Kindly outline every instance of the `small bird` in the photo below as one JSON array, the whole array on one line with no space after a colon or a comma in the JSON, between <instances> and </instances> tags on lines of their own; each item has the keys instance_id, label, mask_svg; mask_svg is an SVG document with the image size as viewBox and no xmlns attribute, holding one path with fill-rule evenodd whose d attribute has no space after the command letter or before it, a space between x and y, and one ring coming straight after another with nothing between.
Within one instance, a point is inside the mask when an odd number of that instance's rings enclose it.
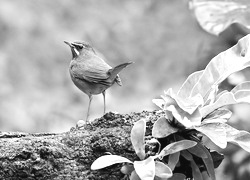
<instances>
[{"instance_id":1,"label":"small bird","mask_svg":"<svg viewBox=\"0 0 250 180\"><path fill-rule=\"evenodd\" d=\"M102 93L104 101L104 115L106 110L105 91L115 83L121 86L122 84L121 80L118 74L119 72L129 65L134 62L123 63L113 68L110 66L99 56L89 43L79 41L70 43L71 42L64 41L71 49L72 55L72 59L70 63L69 70L71 78L74 84L83 92L88 95L89 99L88 109L87 111L86 122L88 123L89 116L90 112L90 108L92 99L92 95L96 95Z\"/></svg>"}]
</instances>

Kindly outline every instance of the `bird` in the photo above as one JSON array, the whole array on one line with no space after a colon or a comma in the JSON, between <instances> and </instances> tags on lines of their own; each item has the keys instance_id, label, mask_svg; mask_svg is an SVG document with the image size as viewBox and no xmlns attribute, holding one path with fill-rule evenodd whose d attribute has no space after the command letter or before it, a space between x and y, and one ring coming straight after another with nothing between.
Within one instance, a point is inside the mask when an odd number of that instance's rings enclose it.
<instances>
[{"instance_id":1,"label":"bird","mask_svg":"<svg viewBox=\"0 0 250 180\"><path fill-rule=\"evenodd\" d=\"M103 97L104 104L104 108L103 112L105 115L106 109L106 105L105 94L106 90L110 87L115 83L122 87L122 82L118 74L122 70L129 65L134 62L129 62L123 63L118 65L113 68L105 62L89 43L82 41L77 41L73 42L63 41L70 47L72 54L72 59L69 66L69 71L71 79L76 86L83 92L88 95L89 99L88 108L86 118L87 125L89 122L90 108L93 95L97 95L102 93Z\"/></svg>"}]
</instances>

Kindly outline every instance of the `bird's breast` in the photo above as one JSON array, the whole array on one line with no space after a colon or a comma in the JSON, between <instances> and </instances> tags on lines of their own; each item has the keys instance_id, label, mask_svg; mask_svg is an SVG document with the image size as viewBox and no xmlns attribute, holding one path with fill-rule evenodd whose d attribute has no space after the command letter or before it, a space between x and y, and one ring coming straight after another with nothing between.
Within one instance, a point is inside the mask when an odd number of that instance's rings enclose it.
<instances>
[{"instance_id":1,"label":"bird's breast","mask_svg":"<svg viewBox=\"0 0 250 180\"><path fill-rule=\"evenodd\" d=\"M96 83L87 81L88 80L78 78L74 76L71 70L72 69L69 69L71 78L76 87L77 87L83 92L88 95L96 95L101 93L106 90L106 89L110 87L102 84L100 84Z\"/></svg>"}]
</instances>

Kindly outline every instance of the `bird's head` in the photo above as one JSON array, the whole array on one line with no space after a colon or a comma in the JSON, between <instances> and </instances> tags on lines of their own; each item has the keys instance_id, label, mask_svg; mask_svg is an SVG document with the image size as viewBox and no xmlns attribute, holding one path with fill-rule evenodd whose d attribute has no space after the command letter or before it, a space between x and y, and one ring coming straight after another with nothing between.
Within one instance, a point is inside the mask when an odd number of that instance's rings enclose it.
<instances>
[{"instance_id":1,"label":"bird's head","mask_svg":"<svg viewBox=\"0 0 250 180\"><path fill-rule=\"evenodd\" d=\"M95 53L95 51L91 46L91 45L86 42L80 41L72 42L72 43L65 41L64 41L66 44L70 46L73 57L74 58L78 56L83 52L90 52Z\"/></svg>"}]
</instances>

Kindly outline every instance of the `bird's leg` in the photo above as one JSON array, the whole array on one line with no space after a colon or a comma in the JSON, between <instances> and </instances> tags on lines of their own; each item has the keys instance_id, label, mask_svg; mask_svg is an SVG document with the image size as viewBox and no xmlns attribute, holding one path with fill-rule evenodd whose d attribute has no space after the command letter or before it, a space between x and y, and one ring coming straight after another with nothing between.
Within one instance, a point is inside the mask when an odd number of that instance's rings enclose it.
<instances>
[{"instance_id":1,"label":"bird's leg","mask_svg":"<svg viewBox=\"0 0 250 180\"><path fill-rule=\"evenodd\" d=\"M90 93L89 98L88 111L87 112L86 123L89 123L89 120L88 120L90 112L90 108L92 99L93 98L91 94Z\"/></svg>"},{"instance_id":2,"label":"bird's leg","mask_svg":"<svg viewBox=\"0 0 250 180\"><path fill-rule=\"evenodd\" d=\"M106 111L106 104L105 95L105 91L103 91L102 94L103 94L104 104L104 115Z\"/></svg>"}]
</instances>

